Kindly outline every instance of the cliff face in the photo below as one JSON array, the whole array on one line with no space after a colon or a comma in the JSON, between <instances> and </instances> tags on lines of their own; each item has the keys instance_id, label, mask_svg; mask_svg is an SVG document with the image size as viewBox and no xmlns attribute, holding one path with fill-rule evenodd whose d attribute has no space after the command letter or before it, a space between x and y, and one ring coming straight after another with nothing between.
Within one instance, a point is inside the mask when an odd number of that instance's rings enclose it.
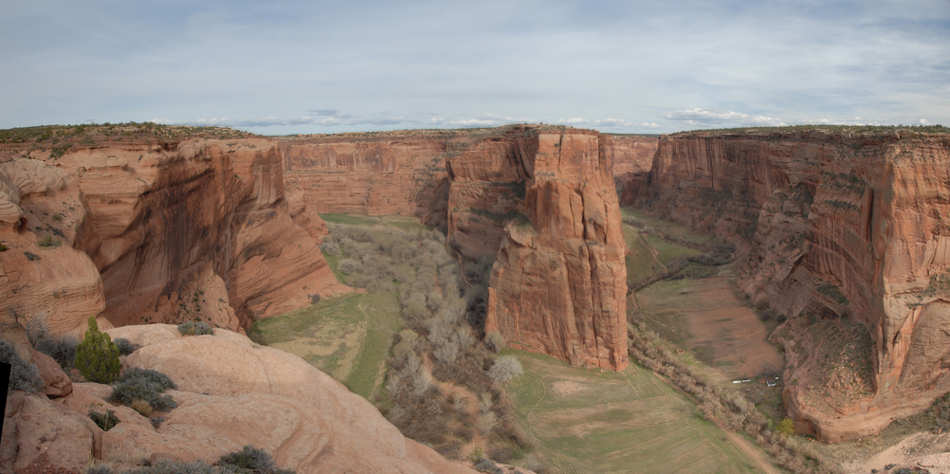
<instances>
[{"instance_id":1,"label":"cliff face","mask_svg":"<svg viewBox=\"0 0 950 474\"><path fill-rule=\"evenodd\" d=\"M644 147L632 137L619 137L616 141L592 131L524 126L462 131L426 131L298 137L284 140L281 145L285 158L285 178L292 210L298 201L321 212L414 215L446 229L448 245L464 259L496 259L489 286L488 329L501 332L509 343L526 349L547 353L579 365L620 368L626 365L625 332L625 273L619 211L613 180L613 160L633 170L632 152ZM530 238L521 230L530 221Z\"/></svg>"},{"instance_id":2,"label":"cliff face","mask_svg":"<svg viewBox=\"0 0 950 474\"><path fill-rule=\"evenodd\" d=\"M674 220L724 236L739 248L738 270L741 287L756 303L763 302L791 318L774 336L787 347L786 404L804 428L830 441L876 433L893 419L927 407L934 398L950 390L950 339L945 332L950 322L950 233L946 217L950 211L950 136L889 132L854 134L813 131L784 132L774 131L757 133L699 132L662 137L650 176L649 205Z\"/></svg>"},{"instance_id":3,"label":"cliff face","mask_svg":"<svg viewBox=\"0 0 950 474\"><path fill-rule=\"evenodd\" d=\"M425 223L444 227L445 206L448 187L445 160L455 148L464 146L465 135L450 131L442 133L421 131L372 134L317 135L282 140L280 145L284 159L284 178L288 191L288 199L292 209L304 209L318 213L350 213L366 215L399 215L420 217Z\"/></svg>"},{"instance_id":4,"label":"cliff face","mask_svg":"<svg viewBox=\"0 0 950 474\"><path fill-rule=\"evenodd\" d=\"M192 139L159 143L135 142L100 143L75 149L60 156L31 150L29 159L12 147L5 149L6 160L0 166L0 184L3 188L2 240L9 249L0 255L5 281L3 309L29 317L42 317L54 332L78 331L86 317L100 313L114 325L203 319L225 328L239 329L255 318L273 315L308 304L312 295L345 291L336 281L317 248L317 240L292 219L284 193L281 156L273 140L257 139L216 140ZM310 231L319 225L308 221Z\"/></svg>"},{"instance_id":5,"label":"cliff face","mask_svg":"<svg viewBox=\"0 0 950 474\"><path fill-rule=\"evenodd\" d=\"M627 365L626 334L626 273L619 207L613 186L612 169L596 132L564 129L529 131L526 137L516 140L508 164L501 170L511 170L508 179L520 174L524 197L515 208L507 211L517 214L506 222L503 239L492 269L485 331L498 331L511 346L553 355L576 365L621 369ZM462 158L450 161L452 184L450 204L457 193L465 196L480 195L471 190L500 185L495 179L498 167L482 169L467 165L470 161Z\"/></svg>"},{"instance_id":6,"label":"cliff face","mask_svg":"<svg viewBox=\"0 0 950 474\"><path fill-rule=\"evenodd\" d=\"M644 190L658 145L659 136L631 135L602 135L604 151L608 158L613 164L613 174L615 178L617 192L621 205L630 205L640 196L639 192Z\"/></svg>"}]
</instances>

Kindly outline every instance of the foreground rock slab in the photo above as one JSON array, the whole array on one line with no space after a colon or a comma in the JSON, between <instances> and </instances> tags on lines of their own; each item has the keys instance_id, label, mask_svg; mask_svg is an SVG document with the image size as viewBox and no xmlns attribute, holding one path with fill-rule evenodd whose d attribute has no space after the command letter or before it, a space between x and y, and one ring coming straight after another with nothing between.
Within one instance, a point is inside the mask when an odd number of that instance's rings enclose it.
<instances>
[{"instance_id":1,"label":"foreground rock slab","mask_svg":"<svg viewBox=\"0 0 950 474\"><path fill-rule=\"evenodd\" d=\"M179 403L156 429L148 419L125 407L112 407L106 400L112 389L94 383L76 383L72 394L52 401L43 396L16 392L8 407L0 458L0 470L7 472L55 468L78 472L95 462L124 470L149 459L214 462L222 455L251 445L271 453L278 465L301 473L348 472L456 473L475 472L463 465L446 460L431 449L404 437L368 401L348 391L345 387L296 356L253 343L243 335L217 328L214 335L181 337L174 326L158 324L121 327L108 331L113 338L123 337L143 347L123 359L123 366L154 369L167 374L179 388L167 392ZM121 422L105 433L86 416L89 410L114 409Z\"/></svg>"}]
</instances>

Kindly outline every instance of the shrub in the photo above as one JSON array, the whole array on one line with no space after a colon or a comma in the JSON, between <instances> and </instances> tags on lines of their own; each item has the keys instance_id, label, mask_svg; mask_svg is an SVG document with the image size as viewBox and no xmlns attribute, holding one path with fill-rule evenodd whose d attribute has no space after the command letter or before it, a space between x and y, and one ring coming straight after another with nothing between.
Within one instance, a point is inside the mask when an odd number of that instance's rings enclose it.
<instances>
[{"instance_id":1,"label":"shrub","mask_svg":"<svg viewBox=\"0 0 950 474\"><path fill-rule=\"evenodd\" d=\"M502 385L514 378L523 374L523 369L519 361L513 356L503 356L498 358L489 370L488 374L496 384Z\"/></svg>"},{"instance_id":2,"label":"shrub","mask_svg":"<svg viewBox=\"0 0 950 474\"><path fill-rule=\"evenodd\" d=\"M176 388L175 384L164 374L154 370L134 368L125 372L119 382L114 385L113 391L110 399L114 402L122 403L135 409L147 417L152 413L143 413L144 409L139 409L132 405L139 400L147 403L151 409L165 411L177 407L177 403L168 395L161 394L166 390Z\"/></svg>"},{"instance_id":3,"label":"shrub","mask_svg":"<svg viewBox=\"0 0 950 474\"><path fill-rule=\"evenodd\" d=\"M128 339L122 338L118 338L113 341L116 345L121 355L128 355L132 353L136 350L140 348L140 346L136 344L131 343Z\"/></svg>"},{"instance_id":4,"label":"shrub","mask_svg":"<svg viewBox=\"0 0 950 474\"><path fill-rule=\"evenodd\" d=\"M360 264L356 260L352 259L341 259L338 264L338 268L340 272L347 275L351 275L357 273L359 270Z\"/></svg>"},{"instance_id":5,"label":"shrub","mask_svg":"<svg viewBox=\"0 0 950 474\"><path fill-rule=\"evenodd\" d=\"M108 431L120 422L113 410L107 410L106 413L102 413L94 411L90 411L88 414L91 419L104 431Z\"/></svg>"},{"instance_id":6,"label":"shrub","mask_svg":"<svg viewBox=\"0 0 950 474\"><path fill-rule=\"evenodd\" d=\"M327 238L322 242L320 246L321 250L325 255L330 256L335 256L340 254L340 248L338 244L333 239Z\"/></svg>"},{"instance_id":7,"label":"shrub","mask_svg":"<svg viewBox=\"0 0 950 474\"><path fill-rule=\"evenodd\" d=\"M134 367L123 372L120 382L135 379L143 379L149 383L160 387L160 392L169 389L177 389L176 384L165 374L152 369L146 369Z\"/></svg>"},{"instance_id":8,"label":"shrub","mask_svg":"<svg viewBox=\"0 0 950 474\"><path fill-rule=\"evenodd\" d=\"M86 379L94 382L107 384L113 382L118 376L120 370L119 351L107 333L99 332L95 317L90 315L88 322L89 326L82 341L76 348L75 366Z\"/></svg>"},{"instance_id":9,"label":"shrub","mask_svg":"<svg viewBox=\"0 0 950 474\"><path fill-rule=\"evenodd\" d=\"M151 404L149 402L142 399L134 399L128 406L144 417L150 417L153 411Z\"/></svg>"},{"instance_id":10,"label":"shrub","mask_svg":"<svg viewBox=\"0 0 950 474\"><path fill-rule=\"evenodd\" d=\"M494 331L486 333L485 342L489 349L496 353L500 352L504 348L505 344L503 336L499 333Z\"/></svg>"},{"instance_id":11,"label":"shrub","mask_svg":"<svg viewBox=\"0 0 950 474\"><path fill-rule=\"evenodd\" d=\"M108 466L104 465L97 465L90 468L86 470L86 474L111 474L114 472Z\"/></svg>"},{"instance_id":12,"label":"shrub","mask_svg":"<svg viewBox=\"0 0 950 474\"><path fill-rule=\"evenodd\" d=\"M213 335L213 330L206 322L200 321L186 321L178 325L178 329L181 334L186 336L191 335Z\"/></svg>"},{"instance_id":13,"label":"shrub","mask_svg":"<svg viewBox=\"0 0 950 474\"><path fill-rule=\"evenodd\" d=\"M34 318L28 323L26 328L29 340L35 349L51 357L67 372L74 366L78 341L71 337L67 337L59 339L49 335L45 325L41 318Z\"/></svg>"},{"instance_id":14,"label":"shrub","mask_svg":"<svg viewBox=\"0 0 950 474\"><path fill-rule=\"evenodd\" d=\"M158 429L163 422L165 421L165 417L159 416L158 416L151 418L150 421L152 425L155 429Z\"/></svg>"},{"instance_id":15,"label":"shrub","mask_svg":"<svg viewBox=\"0 0 950 474\"><path fill-rule=\"evenodd\" d=\"M61 244L60 242L52 237L49 233L48 235L37 243L41 247L55 247Z\"/></svg>"},{"instance_id":16,"label":"shrub","mask_svg":"<svg viewBox=\"0 0 950 474\"><path fill-rule=\"evenodd\" d=\"M494 462L489 459L482 457L475 465L475 469L480 472L492 474L503 474L504 471L500 468Z\"/></svg>"},{"instance_id":17,"label":"shrub","mask_svg":"<svg viewBox=\"0 0 950 474\"><path fill-rule=\"evenodd\" d=\"M277 468L271 456L263 450L249 446L244 446L242 450L223 455L215 465L231 468L236 468L241 472L249 471L253 473L270 474L278 474L289 473L290 471Z\"/></svg>"},{"instance_id":18,"label":"shrub","mask_svg":"<svg viewBox=\"0 0 950 474\"><path fill-rule=\"evenodd\" d=\"M20 390L30 392L37 392L44 388L44 384L35 365L27 362L20 358L15 349L10 343L0 340L0 361L5 362L11 365L10 382L8 388L10 390Z\"/></svg>"},{"instance_id":19,"label":"shrub","mask_svg":"<svg viewBox=\"0 0 950 474\"><path fill-rule=\"evenodd\" d=\"M789 418L783 418L776 426L776 431L785 435L794 435L794 425L793 421Z\"/></svg>"}]
</instances>

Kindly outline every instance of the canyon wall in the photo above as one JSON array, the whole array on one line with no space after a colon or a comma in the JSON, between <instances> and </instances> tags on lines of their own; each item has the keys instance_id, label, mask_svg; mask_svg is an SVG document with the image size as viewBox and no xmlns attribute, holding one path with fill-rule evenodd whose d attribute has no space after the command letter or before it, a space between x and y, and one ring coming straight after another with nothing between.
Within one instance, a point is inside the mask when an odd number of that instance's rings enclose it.
<instances>
[{"instance_id":1,"label":"canyon wall","mask_svg":"<svg viewBox=\"0 0 950 474\"><path fill-rule=\"evenodd\" d=\"M613 180L614 157L633 170L635 160L625 158L640 146L634 139L620 138L611 149L611 139L596 132L555 127L511 126L494 129L420 131L293 137L281 142L290 207L311 207L320 212L412 215L446 230L448 246L460 257L470 260L495 260L488 291L487 330L500 332L512 346L554 355L578 365L621 368L627 364L625 344L625 274L619 212ZM522 229L532 228L530 239Z\"/></svg>"},{"instance_id":2,"label":"canyon wall","mask_svg":"<svg viewBox=\"0 0 950 474\"><path fill-rule=\"evenodd\" d=\"M279 314L308 304L315 295L339 293L347 289L337 283L318 249L313 232L320 225L310 220L299 226L291 216L284 192L281 154L274 140L251 138L224 140L194 138L181 140L94 140L59 154L42 147L3 146L0 155L0 240L7 249L0 253L0 312L27 320L40 317L54 333L81 332L87 316L99 314L115 326L139 322L173 322L198 319L238 331L257 318Z\"/></svg>"},{"instance_id":3,"label":"canyon wall","mask_svg":"<svg viewBox=\"0 0 950 474\"><path fill-rule=\"evenodd\" d=\"M510 163L503 168L522 175L523 193L515 217L507 220L504 228L505 234L492 269L486 323L486 332L498 331L512 347L550 354L576 365L620 370L628 364L626 344L626 284L625 249L611 163L597 132L569 129L528 130L528 136L518 141ZM483 170L462 159L449 161L452 181L450 204L457 193L472 194L469 190L485 182L496 185L494 169Z\"/></svg>"},{"instance_id":4,"label":"canyon wall","mask_svg":"<svg viewBox=\"0 0 950 474\"><path fill-rule=\"evenodd\" d=\"M604 134L604 151L608 158L613 164L613 173L618 196L621 205L625 206L633 204L640 196L640 192L645 191L647 182L659 141L659 136Z\"/></svg>"},{"instance_id":5,"label":"canyon wall","mask_svg":"<svg viewBox=\"0 0 950 474\"><path fill-rule=\"evenodd\" d=\"M785 401L801 428L831 442L876 433L894 419L924 409L936 397L950 390L950 243L950 136L907 131L773 130L747 132L693 132L661 137L650 175L647 196L639 202L669 218L728 239L738 247L737 271L741 288L756 304L765 303L790 318L773 336L786 347Z\"/></svg>"}]
</instances>

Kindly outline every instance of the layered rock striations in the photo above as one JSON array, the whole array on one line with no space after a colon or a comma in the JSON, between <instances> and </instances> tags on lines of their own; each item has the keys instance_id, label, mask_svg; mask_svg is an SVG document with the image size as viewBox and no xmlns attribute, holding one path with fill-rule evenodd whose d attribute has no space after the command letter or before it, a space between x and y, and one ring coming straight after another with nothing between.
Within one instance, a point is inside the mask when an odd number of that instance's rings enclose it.
<instances>
[{"instance_id":1,"label":"layered rock striations","mask_svg":"<svg viewBox=\"0 0 950 474\"><path fill-rule=\"evenodd\" d=\"M474 160L461 157L450 160L451 187L449 221L453 221L453 203L465 198L491 196L490 187L505 185L518 197L509 208L492 208L490 218L503 212L515 213L505 221L504 234L491 273L485 331L498 331L512 347L550 354L576 365L621 369L627 365L626 334L626 274L619 208L613 184L612 168L601 142L601 135L595 132L560 128L524 129L523 136L515 139L506 160L481 160L482 166L472 166ZM499 184L498 175L507 177Z\"/></svg>"},{"instance_id":2,"label":"layered rock striations","mask_svg":"<svg viewBox=\"0 0 950 474\"><path fill-rule=\"evenodd\" d=\"M791 319L773 335L787 348L785 403L803 428L831 442L876 433L894 419L920 410L950 389L950 223L950 136L909 131L773 130L753 132L695 132L661 137L650 175L647 204L671 219L726 237L739 248L738 272L741 288L757 303L765 303Z\"/></svg>"},{"instance_id":3,"label":"layered rock striations","mask_svg":"<svg viewBox=\"0 0 950 474\"><path fill-rule=\"evenodd\" d=\"M241 329L255 318L271 316L308 304L312 296L346 290L334 278L317 248L313 220L299 226L291 214L284 191L281 154L275 141L251 137L228 140L193 138L181 140L136 140L92 142L60 154L6 146L0 167L0 239L8 249L0 254L0 290L4 295L1 311L31 319L41 317L54 333L79 331L87 316L100 314L114 325L201 319L229 329Z\"/></svg>"},{"instance_id":4,"label":"layered rock striations","mask_svg":"<svg viewBox=\"0 0 950 474\"><path fill-rule=\"evenodd\" d=\"M501 128L460 131L425 131L295 137L283 140L286 185L293 209L297 200L321 212L413 215L446 229L448 245L461 257L470 260L495 260L490 280L487 329L500 332L511 345L557 356L574 364L619 369L626 365L625 327L625 273L619 211L613 179L613 162L622 161L625 168L643 167L632 158L645 147L632 137L608 137L595 132L554 127L510 126Z\"/></svg>"}]
</instances>

